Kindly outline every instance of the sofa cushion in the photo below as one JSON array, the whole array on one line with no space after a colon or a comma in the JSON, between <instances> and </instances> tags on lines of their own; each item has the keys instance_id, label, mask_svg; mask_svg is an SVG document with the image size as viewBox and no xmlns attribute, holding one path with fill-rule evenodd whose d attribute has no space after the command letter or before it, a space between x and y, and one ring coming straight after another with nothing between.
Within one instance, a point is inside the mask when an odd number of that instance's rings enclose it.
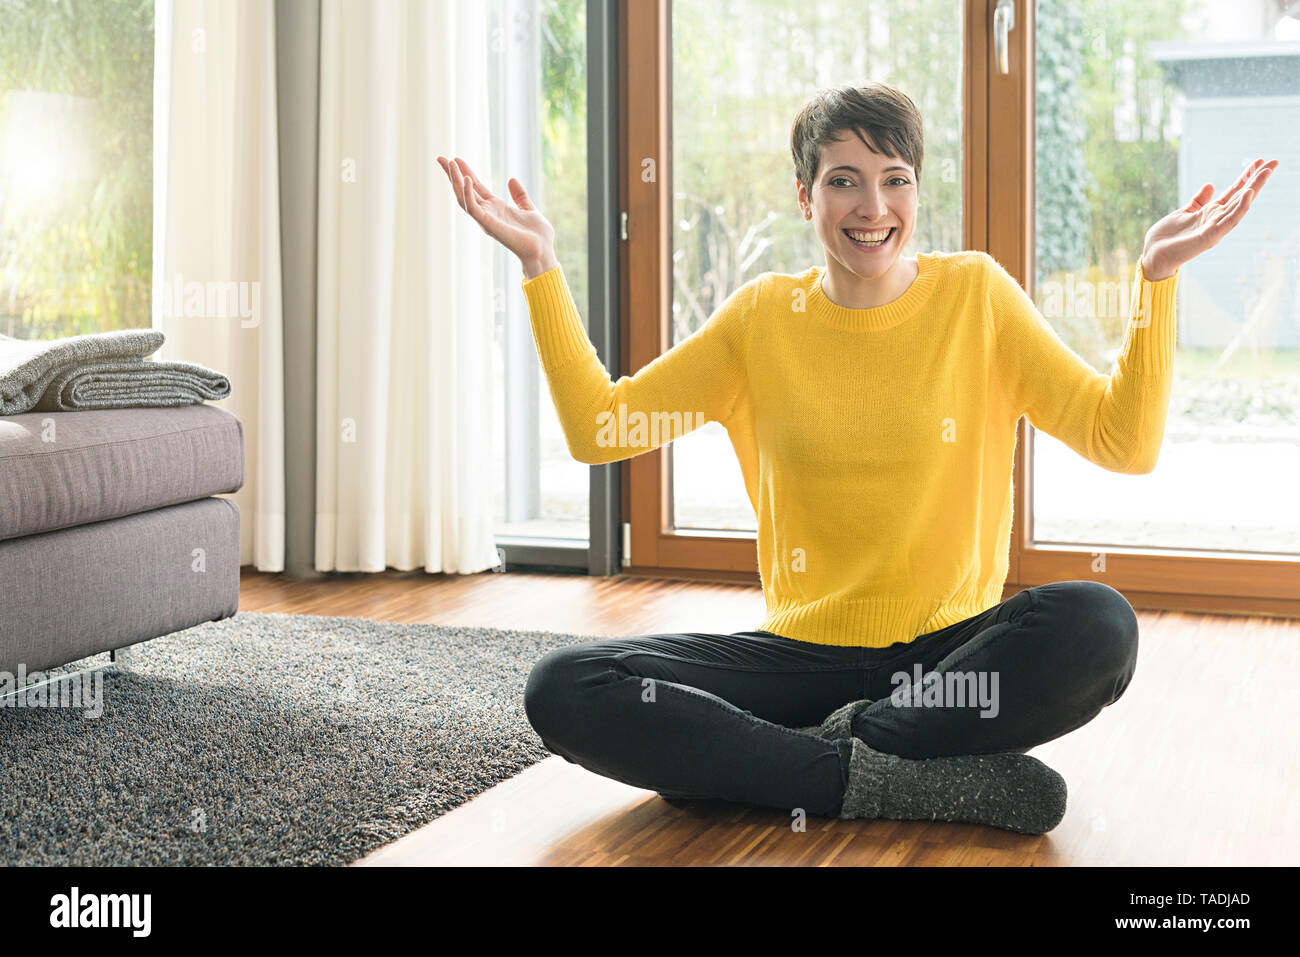
<instances>
[{"instance_id":1,"label":"sofa cushion","mask_svg":"<svg viewBox=\"0 0 1300 957\"><path fill-rule=\"evenodd\" d=\"M214 405L196 404L184 406L26 413L0 418L0 541L109 519L234 491L242 487L244 471L243 427L238 417Z\"/></svg>"},{"instance_id":2,"label":"sofa cushion","mask_svg":"<svg viewBox=\"0 0 1300 957\"><path fill-rule=\"evenodd\" d=\"M3 589L0 636L0 670L14 675L21 663L29 673L237 614L240 589L240 518L235 501L212 497L106 521L0 542L0 579ZM196 550L203 549L203 565L196 565Z\"/></svg>"}]
</instances>

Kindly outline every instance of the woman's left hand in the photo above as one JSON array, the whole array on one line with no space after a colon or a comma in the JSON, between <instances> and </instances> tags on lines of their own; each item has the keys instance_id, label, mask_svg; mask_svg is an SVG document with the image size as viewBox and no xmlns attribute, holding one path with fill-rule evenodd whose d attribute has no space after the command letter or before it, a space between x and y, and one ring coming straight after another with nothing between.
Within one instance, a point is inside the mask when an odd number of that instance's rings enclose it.
<instances>
[{"instance_id":1,"label":"woman's left hand","mask_svg":"<svg viewBox=\"0 0 1300 957\"><path fill-rule=\"evenodd\" d=\"M1154 224L1146 234L1140 263L1144 277L1153 282L1170 278L1181 265L1216 245L1228 232L1238 224L1279 161L1274 159L1266 163L1260 158L1244 171L1235 184L1220 197L1209 203L1214 188L1212 183L1205 183L1187 206L1169 214Z\"/></svg>"}]
</instances>

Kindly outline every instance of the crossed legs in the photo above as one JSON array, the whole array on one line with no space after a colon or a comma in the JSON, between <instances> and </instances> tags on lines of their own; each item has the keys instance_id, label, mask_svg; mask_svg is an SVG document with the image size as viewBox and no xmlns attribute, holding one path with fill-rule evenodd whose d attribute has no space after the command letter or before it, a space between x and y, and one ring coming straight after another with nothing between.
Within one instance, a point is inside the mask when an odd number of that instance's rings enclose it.
<instances>
[{"instance_id":1,"label":"crossed legs","mask_svg":"<svg viewBox=\"0 0 1300 957\"><path fill-rule=\"evenodd\" d=\"M527 717L549 750L598 774L668 796L714 798L831 816L838 815L849 779L851 738L828 739L803 731L850 701L871 700L853 719L852 733L877 751L908 758L1023 751L1082 726L1123 693L1137 664L1137 619L1127 601L1116 590L1096 581L1067 581L1034 586L969 619L886 649L816 645L762 632L662 634L588 642L550 652L533 667L524 696ZM986 690L996 689L995 706L927 706L897 695L899 673L913 677L919 664L921 672L983 674Z\"/></svg>"}]
</instances>

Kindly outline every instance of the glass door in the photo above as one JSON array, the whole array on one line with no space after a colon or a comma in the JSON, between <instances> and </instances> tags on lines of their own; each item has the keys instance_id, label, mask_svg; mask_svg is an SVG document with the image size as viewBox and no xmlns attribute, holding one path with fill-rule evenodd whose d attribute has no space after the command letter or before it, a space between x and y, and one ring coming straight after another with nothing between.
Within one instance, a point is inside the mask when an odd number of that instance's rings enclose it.
<instances>
[{"instance_id":1,"label":"glass door","mask_svg":"<svg viewBox=\"0 0 1300 957\"><path fill-rule=\"evenodd\" d=\"M1178 286L1175 377L1164 442L1155 472L1141 475L1112 474L1080 457L1048 434L1032 431L1032 544L1084 546L1096 554L1118 547L1300 555L1300 509L1294 493L1300 468L1300 219L1300 4L1266 0L1037 0L1035 18L1033 299L1065 343L1099 371L1108 374L1125 332L1130 288L1146 229L1210 182L1219 196L1255 158L1280 158L1280 167L1246 217L1220 244L1182 267Z\"/></svg>"},{"instance_id":2,"label":"glass door","mask_svg":"<svg viewBox=\"0 0 1300 957\"><path fill-rule=\"evenodd\" d=\"M584 322L590 314L588 291L587 64L586 26L587 0L488 0L490 122L490 187L503 192L508 177L518 177L556 229L556 253ZM536 353L525 301L519 290L522 273L518 261L499 244L493 246L496 293L493 304L493 480L497 543L563 543L586 548L589 528L590 467L571 458ZM540 553L520 552L520 563L531 561Z\"/></svg>"}]
</instances>

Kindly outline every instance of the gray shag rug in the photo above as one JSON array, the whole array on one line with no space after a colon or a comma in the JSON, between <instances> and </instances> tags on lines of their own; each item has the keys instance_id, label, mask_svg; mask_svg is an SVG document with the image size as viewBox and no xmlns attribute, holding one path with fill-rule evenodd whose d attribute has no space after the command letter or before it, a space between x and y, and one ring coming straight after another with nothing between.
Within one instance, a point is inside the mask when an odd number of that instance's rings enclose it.
<instances>
[{"instance_id":1,"label":"gray shag rug","mask_svg":"<svg viewBox=\"0 0 1300 957\"><path fill-rule=\"evenodd\" d=\"M244 613L134 646L130 660L103 671L101 715L65 708L0 707L0 864L34 865L344 865L417 828L549 755L523 711L523 692L530 667L548 651L592 636L379 622L354 618Z\"/></svg>"}]
</instances>

